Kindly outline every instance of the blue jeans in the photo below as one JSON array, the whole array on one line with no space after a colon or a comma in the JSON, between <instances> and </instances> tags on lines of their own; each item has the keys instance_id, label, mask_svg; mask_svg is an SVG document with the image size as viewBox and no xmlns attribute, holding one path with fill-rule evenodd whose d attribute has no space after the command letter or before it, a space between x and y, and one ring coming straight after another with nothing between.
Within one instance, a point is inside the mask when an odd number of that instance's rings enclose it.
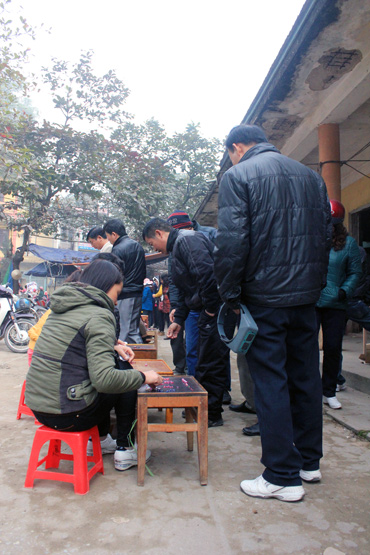
<instances>
[{"instance_id":1,"label":"blue jeans","mask_svg":"<svg viewBox=\"0 0 370 555\"><path fill-rule=\"evenodd\" d=\"M266 480L274 484L284 486L296 486L301 484L299 470L317 470L322 453L322 391L319 367L319 353L315 309L313 305L282 308L264 307L248 304L248 308L259 329L258 333L246 356L255 387L255 406L260 426L262 449L262 463L266 467L263 475Z\"/></svg>"},{"instance_id":2,"label":"blue jeans","mask_svg":"<svg viewBox=\"0 0 370 555\"><path fill-rule=\"evenodd\" d=\"M195 370L197 365L198 359L198 340L199 336L198 323L200 312L194 311L190 311L188 316L185 322L185 328L186 356L188 371L189 375L195 376Z\"/></svg>"}]
</instances>

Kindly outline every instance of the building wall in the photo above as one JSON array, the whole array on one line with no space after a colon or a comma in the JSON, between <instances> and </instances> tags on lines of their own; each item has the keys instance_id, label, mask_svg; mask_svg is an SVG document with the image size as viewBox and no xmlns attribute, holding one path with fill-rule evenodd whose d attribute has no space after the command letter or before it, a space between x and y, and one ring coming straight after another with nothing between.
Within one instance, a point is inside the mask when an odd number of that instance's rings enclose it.
<instances>
[{"instance_id":1,"label":"building wall","mask_svg":"<svg viewBox=\"0 0 370 555\"><path fill-rule=\"evenodd\" d=\"M356 212L361 209L366 208L370 206L370 177L363 177L358 180L352 184L342 189L341 194L341 201L346 209L346 214L345 225L348 226L348 215L353 212Z\"/></svg>"}]
</instances>

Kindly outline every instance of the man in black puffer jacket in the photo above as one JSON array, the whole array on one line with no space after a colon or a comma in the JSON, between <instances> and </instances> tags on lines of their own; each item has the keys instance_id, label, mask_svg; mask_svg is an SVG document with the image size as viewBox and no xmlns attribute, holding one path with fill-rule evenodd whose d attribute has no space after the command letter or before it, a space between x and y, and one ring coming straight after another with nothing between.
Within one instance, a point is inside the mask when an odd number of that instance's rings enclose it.
<instances>
[{"instance_id":1,"label":"man in black puffer jacket","mask_svg":"<svg viewBox=\"0 0 370 555\"><path fill-rule=\"evenodd\" d=\"M105 224L103 230L111 244L113 244L112 253L122 260L124 265L124 283L122 291L119 296L117 305L120 315L120 332L119 339L131 343L143 343L139 329L139 325L141 312L143 286L143 282L146 276L145 252L139 243L128 237L125 227L122 221L118 219L112 219Z\"/></svg>"},{"instance_id":2,"label":"man in black puffer jacket","mask_svg":"<svg viewBox=\"0 0 370 555\"><path fill-rule=\"evenodd\" d=\"M221 340L217 328L217 313L221 303L214 274L213 251L214 246L203 233L189 230L181 230L172 228L165 220L155 218L148 222L143 231L143 239L156 250L165 253L172 253L171 270L171 278L178 291L178 295L174 320L167 332L168 337L175 338L181 330L190 311L196 311L200 313L198 320L199 337L198 342L198 360L195 373L195 377L208 392L208 427L223 426L222 411L222 403L223 393L227 386L227 374L229 355L229 350Z\"/></svg>"},{"instance_id":3,"label":"man in black puffer jacket","mask_svg":"<svg viewBox=\"0 0 370 555\"><path fill-rule=\"evenodd\" d=\"M242 490L248 495L260 497L274 497L286 501L298 501L305 495L301 480L320 481L319 461L322 456L322 394L319 370L319 356L314 306L325 283L331 240L331 226L330 207L324 182L318 174L301 164L280 154L274 146L268 143L263 131L257 126L241 125L232 129L225 143L233 166L222 178L219 194L218 232L216 240L215 271L221 297L230 307L237 311L240 303L246 304L258 326L259 331L246 357L254 380L256 409L260 425L264 474L255 480L246 480L241 483Z\"/></svg>"}]
</instances>

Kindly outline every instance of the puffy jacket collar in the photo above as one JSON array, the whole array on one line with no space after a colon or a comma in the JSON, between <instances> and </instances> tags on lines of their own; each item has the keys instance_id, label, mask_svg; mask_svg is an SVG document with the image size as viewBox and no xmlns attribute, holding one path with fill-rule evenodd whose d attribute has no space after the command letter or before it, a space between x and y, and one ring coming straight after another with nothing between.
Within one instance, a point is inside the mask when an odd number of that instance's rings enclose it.
<instances>
[{"instance_id":1,"label":"puffy jacket collar","mask_svg":"<svg viewBox=\"0 0 370 555\"><path fill-rule=\"evenodd\" d=\"M247 151L239 161L238 163L241 163L254 156L265 152L275 152L280 154L280 152L275 146L270 143L258 143Z\"/></svg>"},{"instance_id":2,"label":"puffy jacket collar","mask_svg":"<svg viewBox=\"0 0 370 555\"><path fill-rule=\"evenodd\" d=\"M169 234L167 242L166 249L168 253L172 252L174 245L179 233L179 230L174 228L172 228Z\"/></svg>"},{"instance_id":3,"label":"puffy jacket collar","mask_svg":"<svg viewBox=\"0 0 370 555\"><path fill-rule=\"evenodd\" d=\"M110 310L112 313L114 309L113 301L104 292L97 288L92 286L76 282L77 283L69 283L65 284L52 294L50 300L50 307L53 312L60 313L66 312L78 306L84 306L94 304Z\"/></svg>"}]
</instances>

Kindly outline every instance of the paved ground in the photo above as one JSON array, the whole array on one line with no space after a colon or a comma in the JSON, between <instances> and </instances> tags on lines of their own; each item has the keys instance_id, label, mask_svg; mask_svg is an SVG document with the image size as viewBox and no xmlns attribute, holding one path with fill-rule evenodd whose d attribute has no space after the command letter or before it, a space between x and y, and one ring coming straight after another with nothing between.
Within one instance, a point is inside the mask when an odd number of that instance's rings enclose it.
<instances>
[{"instance_id":1,"label":"paved ground","mask_svg":"<svg viewBox=\"0 0 370 555\"><path fill-rule=\"evenodd\" d=\"M225 427L210 430L209 449L209 486L199 486L196 453L186 452L186 440L183 434L150 434L148 443L153 453L149 466L155 477L146 476L144 488L136 487L136 468L120 474L113 469L112 456L105 456L105 476L95 476L87 496L76 496L70 484L37 481L33 490L24 489L23 485L35 427L32 418L15 419L20 390L27 368L27 356L10 353L1 340L0 344L1 400L0 427L0 554L45 554L146 554L153 555L210 553L216 555L248 553L271 554L332 554L340 552L348 554L370 554L369 514L370 510L370 443L337 423L327 414L324 418L324 458L322 462L323 481L319 484L305 485L306 495L303 503L289 504L273 500L251 499L239 491L240 480L253 478L261 473L259 437L247 438L240 433L243 426L254 422L253 416L235 414L225 409ZM370 430L369 398L362 393L349 389L339 395L343 404L343 411L327 411L338 417L351 419L351 427L356 430ZM356 367L359 351L354 346L352 354L344 353L345 365ZM233 359L233 397L236 402L241 401L235 364ZM170 361L170 342L159 340L163 358ZM162 419L163 414L153 411L151 419ZM356 420L356 411L361 414L361 421ZM181 418L179 410L174 418Z\"/></svg>"}]
</instances>

